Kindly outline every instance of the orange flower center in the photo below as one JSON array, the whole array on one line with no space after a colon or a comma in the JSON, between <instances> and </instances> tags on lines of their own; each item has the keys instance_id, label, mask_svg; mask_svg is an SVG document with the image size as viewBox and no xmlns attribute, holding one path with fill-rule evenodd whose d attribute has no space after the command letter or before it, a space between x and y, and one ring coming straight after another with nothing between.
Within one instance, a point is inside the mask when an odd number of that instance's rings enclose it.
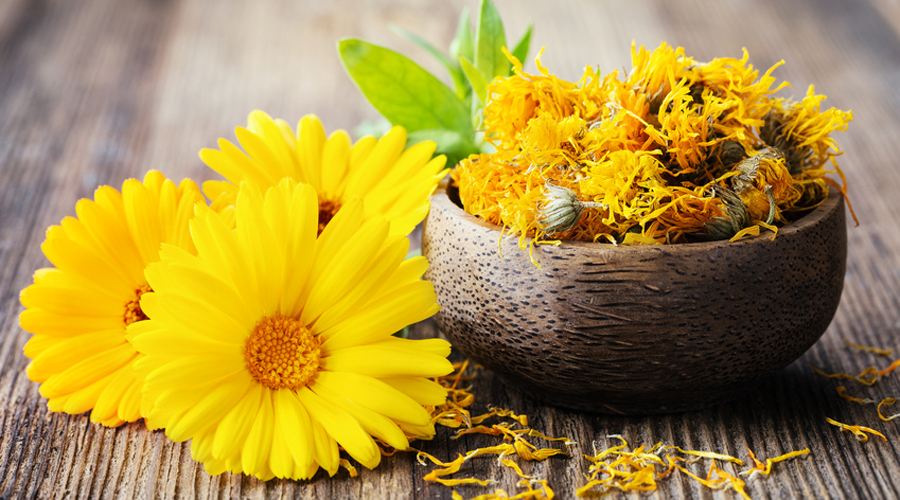
<instances>
[{"instance_id":1,"label":"orange flower center","mask_svg":"<svg viewBox=\"0 0 900 500\"><path fill-rule=\"evenodd\" d=\"M245 357L250 374L261 384L272 389L279 389L283 388L296 389L302 388L314 379L319 370L320 352L320 344L315 335L296 318L276 317L265 317L258 323L248 338L245 348Z\"/></svg>"},{"instance_id":2,"label":"orange flower center","mask_svg":"<svg viewBox=\"0 0 900 500\"><path fill-rule=\"evenodd\" d=\"M341 207L339 203L334 202L330 200L325 199L319 201L318 230L319 236Z\"/></svg>"},{"instance_id":3,"label":"orange flower center","mask_svg":"<svg viewBox=\"0 0 900 500\"><path fill-rule=\"evenodd\" d=\"M144 293L152 292L151 286L144 284L135 290L135 298L134 298L125 304L125 311L123 317L124 323L126 327L131 324L140 321L148 319L140 307L140 299Z\"/></svg>"}]
</instances>

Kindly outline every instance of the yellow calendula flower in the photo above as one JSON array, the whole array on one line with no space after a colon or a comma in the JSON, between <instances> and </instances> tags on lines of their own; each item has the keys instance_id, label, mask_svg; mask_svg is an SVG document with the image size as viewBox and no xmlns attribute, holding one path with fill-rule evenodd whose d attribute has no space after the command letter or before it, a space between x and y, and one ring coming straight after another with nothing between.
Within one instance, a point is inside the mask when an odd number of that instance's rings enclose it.
<instances>
[{"instance_id":1,"label":"yellow calendula flower","mask_svg":"<svg viewBox=\"0 0 900 500\"><path fill-rule=\"evenodd\" d=\"M339 446L368 469L377 466L381 456L375 438L399 450L408 448L408 436L429 437L435 433L429 412L422 406L442 404L447 391L428 378L450 373L449 344L442 339L408 340L391 336L405 326L427 318L439 310L432 284L420 278L428 264L422 256L406 260L408 238L390 235L388 222L380 216L364 219L365 207L359 200L349 200L318 236L318 198L314 187L285 179L264 194L255 184L243 182L235 203L235 230L228 225L226 217L202 207L190 224L198 255L174 246L163 246L161 261L149 267L146 273L153 292L143 296L141 306L150 319L131 326L128 337L144 356L135 369L146 377L143 406L149 427L165 427L166 435L174 441L192 440L191 453L212 475L227 471L251 474L260 478L310 478L321 467L333 475L340 465Z\"/></svg>"},{"instance_id":2,"label":"yellow calendula flower","mask_svg":"<svg viewBox=\"0 0 900 500\"><path fill-rule=\"evenodd\" d=\"M391 223L391 234L408 235L427 214L429 197L446 173L444 156L433 157L436 144L428 140L406 148L407 134L403 127L393 127L383 138L365 137L353 144L345 131L339 130L327 136L319 119L311 114L301 118L296 134L286 121L274 119L262 111L254 111L249 115L247 128L236 128L237 139L243 150L225 139L219 139L219 149L205 149L200 152L201 159L211 168L225 177L226 181L208 181L203 184L203 191L212 201L213 209L222 210L234 203L241 182L255 183L261 190L272 187L285 177L312 185L318 194L320 232L340 208L356 196L364 200L364 218L369 219L377 214L386 217Z\"/></svg>"},{"instance_id":3,"label":"yellow calendula flower","mask_svg":"<svg viewBox=\"0 0 900 500\"><path fill-rule=\"evenodd\" d=\"M21 302L26 308L20 315L20 326L34 335L25 346L25 355L32 360L27 369L28 378L41 384L39 393L47 398L49 410L77 414L91 410L91 420L107 426L115 426L140 419L140 383L133 371L133 365L139 354L126 339L126 327L147 319L140 306L141 295L151 290L143 276L146 265L159 259L160 243L166 243L188 254L195 250L187 227L196 203L205 201L196 184L187 179L177 186L157 171L149 171L142 182L132 179L125 181L121 193L108 185L97 188L93 200L83 199L76 204L76 217L65 217L60 225L49 227L42 251L55 267L40 269L34 274L34 283L21 291Z\"/></svg>"}]
</instances>

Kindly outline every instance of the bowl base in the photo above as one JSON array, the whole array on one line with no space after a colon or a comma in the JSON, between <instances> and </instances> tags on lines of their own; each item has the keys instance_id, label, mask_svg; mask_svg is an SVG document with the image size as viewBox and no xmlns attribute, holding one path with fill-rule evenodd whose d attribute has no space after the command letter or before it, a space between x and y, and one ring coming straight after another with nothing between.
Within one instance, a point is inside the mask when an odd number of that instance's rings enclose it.
<instances>
[{"instance_id":1,"label":"bowl base","mask_svg":"<svg viewBox=\"0 0 900 500\"><path fill-rule=\"evenodd\" d=\"M759 382L715 392L707 392L695 395L680 393L677 398L673 398L671 393L659 394L642 393L640 398L616 396L601 394L589 394L573 395L557 394L549 395L541 391L531 390L498 374L498 379L508 386L516 387L526 396L547 405L591 413L625 416L645 416L689 412L707 409L732 402L745 396L758 387Z\"/></svg>"}]
</instances>

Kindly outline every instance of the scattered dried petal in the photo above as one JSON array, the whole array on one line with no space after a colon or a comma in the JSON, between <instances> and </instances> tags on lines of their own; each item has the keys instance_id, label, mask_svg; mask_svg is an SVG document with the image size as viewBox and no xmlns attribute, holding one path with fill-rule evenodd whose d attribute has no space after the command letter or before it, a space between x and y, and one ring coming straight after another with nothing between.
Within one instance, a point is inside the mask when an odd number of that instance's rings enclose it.
<instances>
[{"instance_id":1,"label":"scattered dried petal","mask_svg":"<svg viewBox=\"0 0 900 500\"><path fill-rule=\"evenodd\" d=\"M740 465L744 465L744 462L738 458L728 455L705 451L687 450L683 450L682 448L675 446L666 446L662 449L673 449L684 454L706 458L722 460Z\"/></svg>"},{"instance_id":2,"label":"scattered dried petal","mask_svg":"<svg viewBox=\"0 0 900 500\"><path fill-rule=\"evenodd\" d=\"M875 384L880 374L880 372L874 367L869 367L864 370L857 376L844 373L826 373L810 363L810 365L813 371L822 376L829 378L843 378L853 380L859 383L870 386Z\"/></svg>"},{"instance_id":3,"label":"scattered dried petal","mask_svg":"<svg viewBox=\"0 0 900 500\"><path fill-rule=\"evenodd\" d=\"M882 370L878 371L878 375L881 376L885 376L889 374L899 367L900 367L900 359L897 359L890 365L886 368Z\"/></svg>"},{"instance_id":4,"label":"scattered dried petal","mask_svg":"<svg viewBox=\"0 0 900 500\"><path fill-rule=\"evenodd\" d=\"M357 469L347 459L341 458L339 460L339 466L346 469L351 477L357 477L358 475Z\"/></svg>"},{"instance_id":5,"label":"scattered dried petal","mask_svg":"<svg viewBox=\"0 0 900 500\"><path fill-rule=\"evenodd\" d=\"M838 422L830 418L826 417L827 422L840 428L841 431L847 430L853 433L859 442L867 442L869 439L868 433L879 436L887 442L887 438L879 432L873 429L866 427L854 425L850 425Z\"/></svg>"},{"instance_id":6,"label":"scattered dried petal","mask_svg":"<svg viewBox=\"0 0 900 500\"><path fill-rule=\"evenodd\" d=\"M900 412L886 417L882 414L882 405L891 405L897 403L899 400L896 398L885 398L878 404L877 409L877 413L879 417L882 421L890 421L900 416Z\"/></svg>"},{"instance_id":7,"label":"scattered dried petal","mask_svg":"<svg viewBox=\"0 0 900 500\"><path fill-rule=\"evenodd\" d=\"M844 343L850 347L856 349L867 352L889 356L893 353L893 348L887 349L883 349L879 348L860 345L853 342L847 339L844 339Z\"/></svg>"},{"instance_id":8,"label":"scattered dried petal","mask_svg":"<svg viewBox=\"0 0 900 500\"><path fill-rule=\"evenodd\" d=\"M773 464L801 456L807 456L811 451L807 448L800 450L791 452L771 458L767 459L765 464L759 461L748 448L750 458L754 461L755 465L752 469L742 472L741 474L747 475L751 478L758 474L769 475L772 470Z\"/></svg>"},{"instance_id":9,"label":"scattered dried petal","mask_svg":"<svg viewBox=\"0 0 900 500\"><path fill-rule=\"evenodd\" d=\"M861 404L874 404L878 402L872 399L855 397L845 394L846 386L836 386L836 391L839 396L844 399Z\"/></svg>"}]
</instances>

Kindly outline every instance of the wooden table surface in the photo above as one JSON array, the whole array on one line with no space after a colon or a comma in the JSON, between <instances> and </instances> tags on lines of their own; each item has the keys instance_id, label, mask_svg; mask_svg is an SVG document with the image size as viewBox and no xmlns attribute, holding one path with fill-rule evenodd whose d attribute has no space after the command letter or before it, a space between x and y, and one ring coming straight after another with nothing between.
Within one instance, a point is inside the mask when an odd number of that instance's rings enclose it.
<instances>
[{"instance_id":1,"label":"wooden table surface","mask_svg":"<svg viewBox=\"0 0 900 500\"><path fill-rule=\"evenodd\" d=\"M453 36L458 12L476 1L238 1L4 0L0 8L0 498L450 498L452 489L421 480L431 468L418 465L408 452L385 459L375 471L361 470L359 477L317 475L311 482L261 481L241 475L208 476L190 457L188 444L169 443L162 432L148 432L141 422L110 429L89 423L87 415L50 414L36 384L26 379L23 347L30 335L18 327L18 291L30 283L33 270L48 264L39 249L46 227L74 213L75 202L106 182L119 188L123 180L155 167L170 177L213 178L196 154L244 123L249 111L258 108L294 123L304 114L317 113L329 131L377 117L342 70L334 48L339 37L354 36L398 49L438 71L425 54L389 30L390 22L409 29L444 48ZM747 482L752 498L899 498L900 490L900 422L879 422L872 406L855 405L836 397L833 381L814 375L810 362L829 370L855 372L871 364L885 365L891 360L849 350L843 340L900 349L900 166L900 21L899 0L579 1L497 0L510 36L517 37L531 19L537 24L532 47L547 46L543 62L560 76L575 78L586 63L606 71L629 66L631 40L654 49L663 40L683 47L699 60L739 55L746 46L756 67L764 69L784 58L776 76L794 83L787 95L802 96L810 83L829 97L825 105L852 110L856 118L847 132L836 135L846 154L841 158L860 225L850 228L848 268L842 302L828 331L802 358L738 401L710 410L665 416L629 418L576 413L542 405L484 372L474 381L475 406L499 405L529 415L534 429L575 440L571 457L524 464L525 471L548 479L558 498L573 498L575 488L584 484L588 463L580 457L609 434L624 434L634 443L663 442L744 456L746 446L765 457L809 447L809 457L779 464L774 474ZM657 493L611 493L608 498L739 498L734 491L711 491L678 475L662 482ZM496 441L488 436L451 440L446 428L422 448L443 459ZM518 492L514 473L485 457L457 476L493 477L510 495ZM872 426L889 438L862 443L825 422L825 418ZM870 397L900 396L900 382L895 374L865 393ZM459 487L465 498L492 491L490 487ZM432 322L415 325L416 336L436 335Z\"/></svg>"}]
</instances>

